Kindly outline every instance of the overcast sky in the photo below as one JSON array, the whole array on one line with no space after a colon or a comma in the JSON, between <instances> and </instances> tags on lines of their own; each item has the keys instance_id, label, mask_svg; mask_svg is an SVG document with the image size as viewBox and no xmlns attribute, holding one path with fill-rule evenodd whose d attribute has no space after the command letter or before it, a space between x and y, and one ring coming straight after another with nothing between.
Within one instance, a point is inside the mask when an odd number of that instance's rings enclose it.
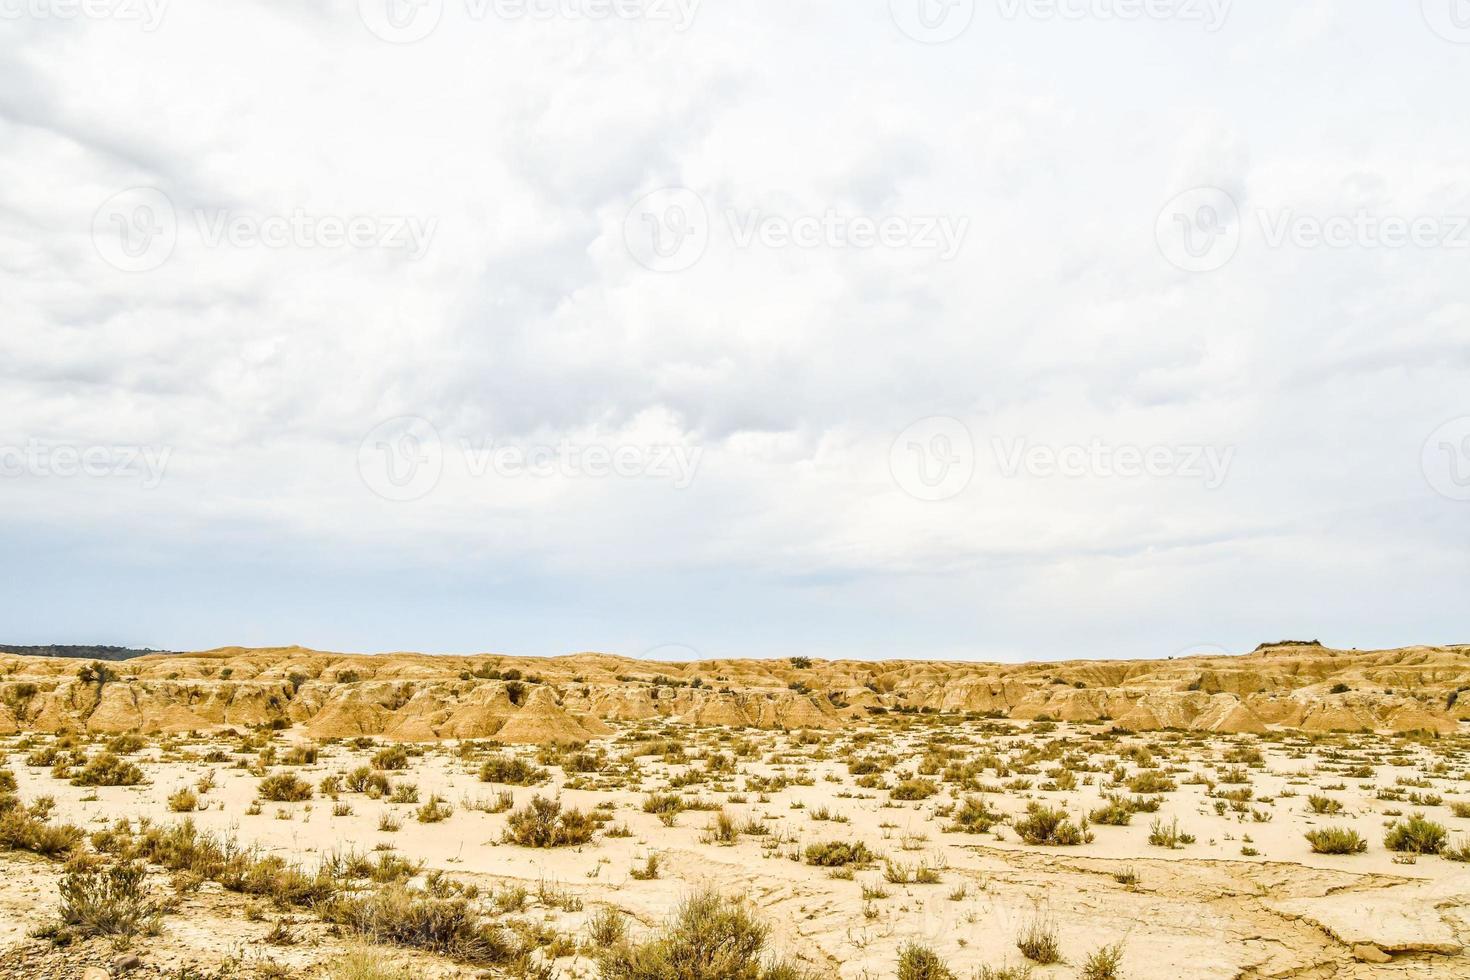
<instances>
[{"instance_id":1,"label":"overcast sky","mask_svg":"<svg viewBox=\"0 0 1470 980\"><path fill-rule=\"evenodd\" d=\"M1470 641L1470 7L1461 0L1234 2L1215 0L448 0L0 0L0 643L112 643L173 649L295 643L333 650L1016 659L1235 651L1288 636L1361 647Z\"/></svg>"}]
</instances>

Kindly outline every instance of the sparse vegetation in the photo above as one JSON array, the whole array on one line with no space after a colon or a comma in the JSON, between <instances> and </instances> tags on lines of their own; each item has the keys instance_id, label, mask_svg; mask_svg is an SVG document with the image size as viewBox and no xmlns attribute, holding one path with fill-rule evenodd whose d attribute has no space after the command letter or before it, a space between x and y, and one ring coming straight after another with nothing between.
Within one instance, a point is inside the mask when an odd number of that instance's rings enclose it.
<instances>
[{"instance_id":1,"label":"sparse vegetation","mask_svg":"<svg viewBox=\"0 0 1470 980\"><path fill-rule=\"evenodd\" d=\"M1448 830L1442 825L1429 820L1421 813L1416 813L1407 819L1394 823L1385 835L1384 846L1391 851L1418 854L1439 854L1444 848L1448 839Z\"/></svg>"},{"instance_id":2,"label":"sparse vegetation","mask_svg":"<svg viewBox=\"0 0 1470 980\"><path fill-rule=\"evenodd\" d=\"M1366 851L1369 845L1357 832L1347 828L1323 828L1308 832L1305 836L1309 842L1314 853L1338 855L1358 854Z\"/></svg>"},{"instance_id":3,"label":"sparse vegetation","mask_svg":"<svg viewBox=\"0 0 1470 980\"><path fill-rule=\"evenodd\" d=\"M770 961L767 950L769 932L742 904L712 891L701 891L684 900L668 925L659 933L638 944L621 943L599 956L599 977L603 980L672 980L706 978L725 980L809 980L807 972L784 960Z\"/></svg>"},{"instance_id":4,"label":"sparse vegetation","mask_svg":"<svg viewBox=\"0 0 1470 980\"><path fill-rule=\"evenodd\" d=\"M278 773L263 778L257 789L258 797L262 800L273 802L299 802L309 800L314 796L311 784L292 773Z\"/></svg>"},{"instance_id":5,"label":"sparse vegetation","mask_svg":"<svg viewBox=\"0 0 1470 980\"><path fill-rule=\"evenodd\" d=\"M578 809L563 809L560 801L536 795L526 807L511 813L505 833L505 841L529 847L550 848L584 844L591 840L595 830L594 820Z\"/></svg>"}]
</instances>

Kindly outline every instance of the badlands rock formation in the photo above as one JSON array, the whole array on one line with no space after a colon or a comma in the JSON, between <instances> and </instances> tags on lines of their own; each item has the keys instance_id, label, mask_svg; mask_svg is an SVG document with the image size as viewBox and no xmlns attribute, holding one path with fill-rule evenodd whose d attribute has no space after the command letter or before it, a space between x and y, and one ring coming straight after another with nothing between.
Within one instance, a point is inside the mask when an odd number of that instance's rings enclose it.
<instances>
[{"instance_id":1,"label":"badlands rock formation","mask_svg":"<svg viewBox=\"0 0 1470 980\"><path fill-rule=\"evenodd\" d=\"M75 660L0 655L0 731L202 731L222 727L299 726L314 737L378 736L407 741L490 737L506 743L580 742L609 732L606 722L666 718L691 724L772 728L833 728L886 711L960 712L1018 719L1102 722L1137 731L1171 728L1242 734L1280 729L1451 733L1469 718L1470 646L1343 652L1307 642L1263 646L1249 655L1130 661L1079 661L1017 665L906 661L717 660L694 663L651 662L590 653L542 660L501 656L347 655L288 648L151 655L98 668Z\"/></svg>"}]
</instances>

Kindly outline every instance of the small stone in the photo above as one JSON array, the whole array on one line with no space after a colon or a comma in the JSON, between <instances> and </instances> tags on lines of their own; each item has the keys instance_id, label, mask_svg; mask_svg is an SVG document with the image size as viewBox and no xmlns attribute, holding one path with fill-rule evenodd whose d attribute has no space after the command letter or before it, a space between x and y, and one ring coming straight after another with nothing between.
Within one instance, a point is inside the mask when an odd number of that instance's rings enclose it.
<instances>
[{"instance_id":1,"label":"small stone","mask_svg":"<svg viewBox=\"0 0 1470 980\"><path fill-rule=\"evenodd\" d=\"M1354 958L1360 962L1379 964L1391 962L1392 958L1376 946L1367 944L1360 944L1353 947L1352 951Z\"/></svg>"},{"instance_id":2,"label":"small stone","mask_svg":"<svg viewBox=\"0 0 1470 980\"><path fill-rule=\"evenodd\" d=\"M129 972L142 966L142 960L137 954L124 954L114 959L112 963L112 971L115 976Z\"/></svg>"},{"instance_id":3,"label":"small stone","mask_svg":"<svg viewBox=\"0 0 1470 980\"><path fill-rule=\"evenodd\" d=\"M82 974L81 980L110 980L108 972L100 967L87 967Z\"/></svg>"}]
</instances>

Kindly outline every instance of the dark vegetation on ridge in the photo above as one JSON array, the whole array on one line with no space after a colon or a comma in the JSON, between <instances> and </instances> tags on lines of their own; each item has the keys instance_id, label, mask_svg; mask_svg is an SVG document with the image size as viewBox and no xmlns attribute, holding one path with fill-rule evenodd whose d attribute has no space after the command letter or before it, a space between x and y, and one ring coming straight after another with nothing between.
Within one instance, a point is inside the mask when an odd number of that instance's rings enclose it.
<instances>
[{"instance_id":1,"label":"dark vegetation on ridge","mask_svg":"<svg viewBox=\"0 0 1470 980\"><path fill-rule=\"evenodd\" d=\"M90 659L108 661L122 661L142 656L171 652L151 649L134 649L121 647L100 645L67 645L17 646L0 644L0 653L24 656L59 658Z\"/></svg>"}]
</instances>

